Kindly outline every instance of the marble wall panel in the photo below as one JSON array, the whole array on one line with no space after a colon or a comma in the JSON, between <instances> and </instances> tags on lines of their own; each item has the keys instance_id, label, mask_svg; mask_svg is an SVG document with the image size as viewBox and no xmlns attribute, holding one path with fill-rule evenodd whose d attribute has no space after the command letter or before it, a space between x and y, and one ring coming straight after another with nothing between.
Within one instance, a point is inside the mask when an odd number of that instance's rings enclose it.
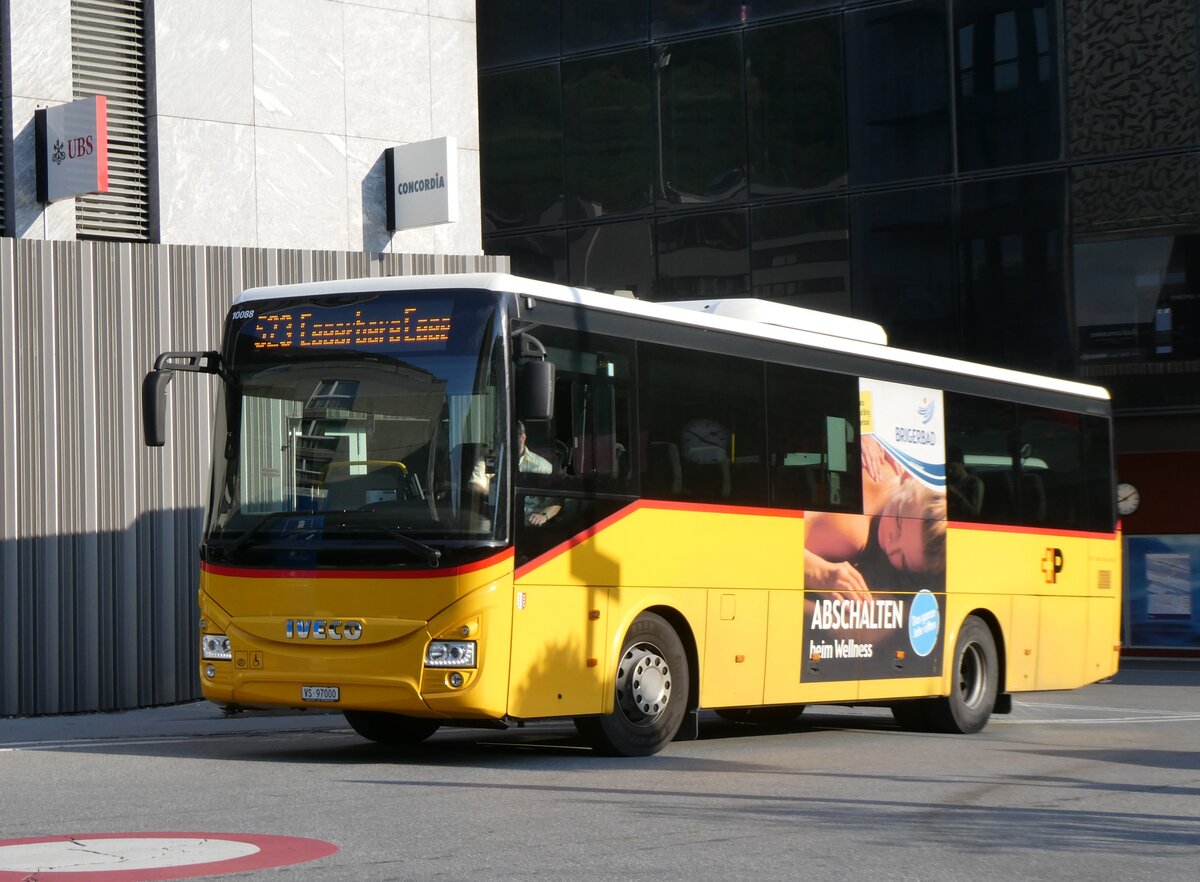
<instances>
[{"instance_id":1,"label":"marble wall panel","mask_svg":"<svg viewBox=\"0 0 1200 882\"><path fill-rule=\"evenodd\" d=\"M159 116L155 123L158 162L159 228L160 241L165 244L196 244L230 246L257 246L257 210L255 200L255 131L251 126L232 123Z\"/></svg>"},{"instance_id":2,"label":"marble wall panel","mask_svg":"<svg viewBox=\"0 0 1200 882\"><path fill-rule=\"evenodd\" d=\"M70 0L7 0L11 41L9 84L11 95L60 103L73 99L71 57Z\"/></svg>"},{"instance_id":3,"label":"marble wall panel","mask_svg":"<svg viewBox=\"0 0 1200 882\"><path fill-rule=\"evenodd\" d=\"M434 17L473 22L476 20L476 5L474 0L429 0L429 14Z\"/></svg>"},{"instance_id":4,"label":"marble wall panel","mask_svg":"<svg viewBox=\"0 0 1200 882\"><path fill-rule=\"evenodd\" d=\"M345 117L346 135L353 137L381 139L402 144L431 139L430 85L431 73L430 21L429 17L347 4L345 8L345 36L348 49L346 58Z\"/></svg>"},{"instance_id":5,"label":"marble wall panel","mask_svg":"<svg viewBox=\"0 0 1200 882\"><path fill-rule=\"evenodd\" d=\"M158 113L170 116L248 124L254 122L254 92L251 29L251 5L241 0L205 0L203 4L188 0L158 0L154 5L154 57L152 61Z\"/></svg>"},{"instance_id":6,"label":"marble wall panel","mask_svg":"<svg viewBox=\"0 0 1200 882\"><path fill-rule=\"evenodd\" d=\"M349 250L347 190L347 146L344 136L319 133L290 131L259 127L256 133L256 191L259 247Z\"/></svg>"},{"instance_id":7,"label":"marble wall panel","mask_svg":"<svg viewBox=\"0 0 1200 882\"><path fill-rule=\"evenodd\" d=\"M345 133L345 88L343 28L343 4L331 0L254 0L252 12L253 42L253 66L256 125L341 135Z\"/></svg>"},{"instance_id":8,"label":"marble wall panel","mask_svg":"<svg viewBox=\"0 0 1200 882\"><path fill-rule=\"evenodd\" d=\"M460 148L479 149L478 92L475 31L474 23L431 18L429 22L432 52L428 68L432 73L432 129L434 138L452 134L457 138Z\"/></svg>"}]
</instances>

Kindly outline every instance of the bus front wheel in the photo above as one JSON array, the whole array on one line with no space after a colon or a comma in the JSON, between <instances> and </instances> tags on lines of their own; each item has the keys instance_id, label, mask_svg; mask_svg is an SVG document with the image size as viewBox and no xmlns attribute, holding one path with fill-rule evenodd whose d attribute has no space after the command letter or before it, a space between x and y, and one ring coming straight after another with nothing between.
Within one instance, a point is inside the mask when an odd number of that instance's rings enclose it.
<instances>
[{"instance_id":1,"label":"bus front wheel","mask_svg":"<svg viewBox=\"0 0 1200 882\"><path fill-rule=\"evenodd\" d=\"M362 711L347 710L343 712L348 723L362 737L378 743L393 745L415 745L429 738L441 726L437 720L419 718L384 712Z\"/></svg>"},{"instance_id":2,"label":"bus front wheel","mask_svg":"<svg viewBox=\"0 0 1200 882\"><path fill-rule=\"evenodd\" d=\"M576 728L599 754L614 756L645 756L657 753L675 737L686 713L689 691L689 675L686 652L678 635L666 620L654 613L643 613L634 621L625 637L617 667L614 709L607 715L576 718Z\"/></svg>"},{"instance_id":3,"label":"bus front wheel","mask_svg":"<svg viewBox=\"0 0 1200 882\"><path fill-rule=\"evenodd\" d=\"M924 709L932 730L951 733L973 734L982 730L986 725L994 707L999 689L999 669L997 648L991 630L982 619L969 615L964 622L956 641L950 693L948 697L931 700Z\"/></svg>"}]
</instances>

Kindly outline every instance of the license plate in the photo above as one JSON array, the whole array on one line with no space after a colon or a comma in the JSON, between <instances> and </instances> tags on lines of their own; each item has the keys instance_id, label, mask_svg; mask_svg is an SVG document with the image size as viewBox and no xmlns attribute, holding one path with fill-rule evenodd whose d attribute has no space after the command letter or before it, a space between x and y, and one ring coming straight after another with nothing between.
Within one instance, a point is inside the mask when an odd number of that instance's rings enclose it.
<instances>
[{"instance_id":1,"label":"license plate","mask_svg":"<svg viewBox=\"0 0 1200 882\"><path fill-rule=\"evenodd\" d=\"M316 686L301 686L301 696L303 701L324 702L335 702L340 700L340 687Z\"/></svg>"}]
</instances>

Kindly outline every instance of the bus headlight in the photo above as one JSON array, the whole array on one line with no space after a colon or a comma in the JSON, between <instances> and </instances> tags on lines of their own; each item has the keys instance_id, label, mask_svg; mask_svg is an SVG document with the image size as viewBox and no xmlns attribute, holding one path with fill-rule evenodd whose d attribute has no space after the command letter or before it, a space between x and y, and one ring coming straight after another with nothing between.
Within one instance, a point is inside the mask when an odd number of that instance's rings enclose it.
<instances>
[{"instance_id":1,"label":"bus headlight","mask_svg":"<svg viewBox=\"0 0 1200 882\"><path fill-rule=\"evenodd\" d=\"M476 664L476 641L463 641L435 640L430 643L425 658L425 665L429 667L442 668L474 668Z\"/></svg>"},{"instance_id":2,"label":"bus headlight","mask_svg":"<svg viewBox=\"0 0 1200 882\"><path fill-rule=\"evenodd\" d=\"M202 659L209 660L232 660L232 655L230 639L224 634L201 634Z\"/></svg>"}]
</instances>

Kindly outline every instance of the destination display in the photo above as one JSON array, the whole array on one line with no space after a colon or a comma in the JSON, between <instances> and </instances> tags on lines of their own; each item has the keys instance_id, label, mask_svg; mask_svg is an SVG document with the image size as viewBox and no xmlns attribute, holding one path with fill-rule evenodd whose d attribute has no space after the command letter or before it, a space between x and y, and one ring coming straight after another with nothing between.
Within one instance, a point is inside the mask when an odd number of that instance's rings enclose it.
<instances>
[{"instance_id":1,"label":"destination display","mask_svg":"<svg viewBox=\"0 0 1200 882\"><path fill-rule=\"evenodd\" d=\"M246 320L240 330L241 336L250 338L255 350L341 348L362 350L383 349L390 351L413 349L440 350L449 343L453 329L451 302L425 302L418 306L405 306L394 303L360 304L314 308L311 304L289 309L237 310L230 316L234 320Z\"/></svg>"}]
</instances>

